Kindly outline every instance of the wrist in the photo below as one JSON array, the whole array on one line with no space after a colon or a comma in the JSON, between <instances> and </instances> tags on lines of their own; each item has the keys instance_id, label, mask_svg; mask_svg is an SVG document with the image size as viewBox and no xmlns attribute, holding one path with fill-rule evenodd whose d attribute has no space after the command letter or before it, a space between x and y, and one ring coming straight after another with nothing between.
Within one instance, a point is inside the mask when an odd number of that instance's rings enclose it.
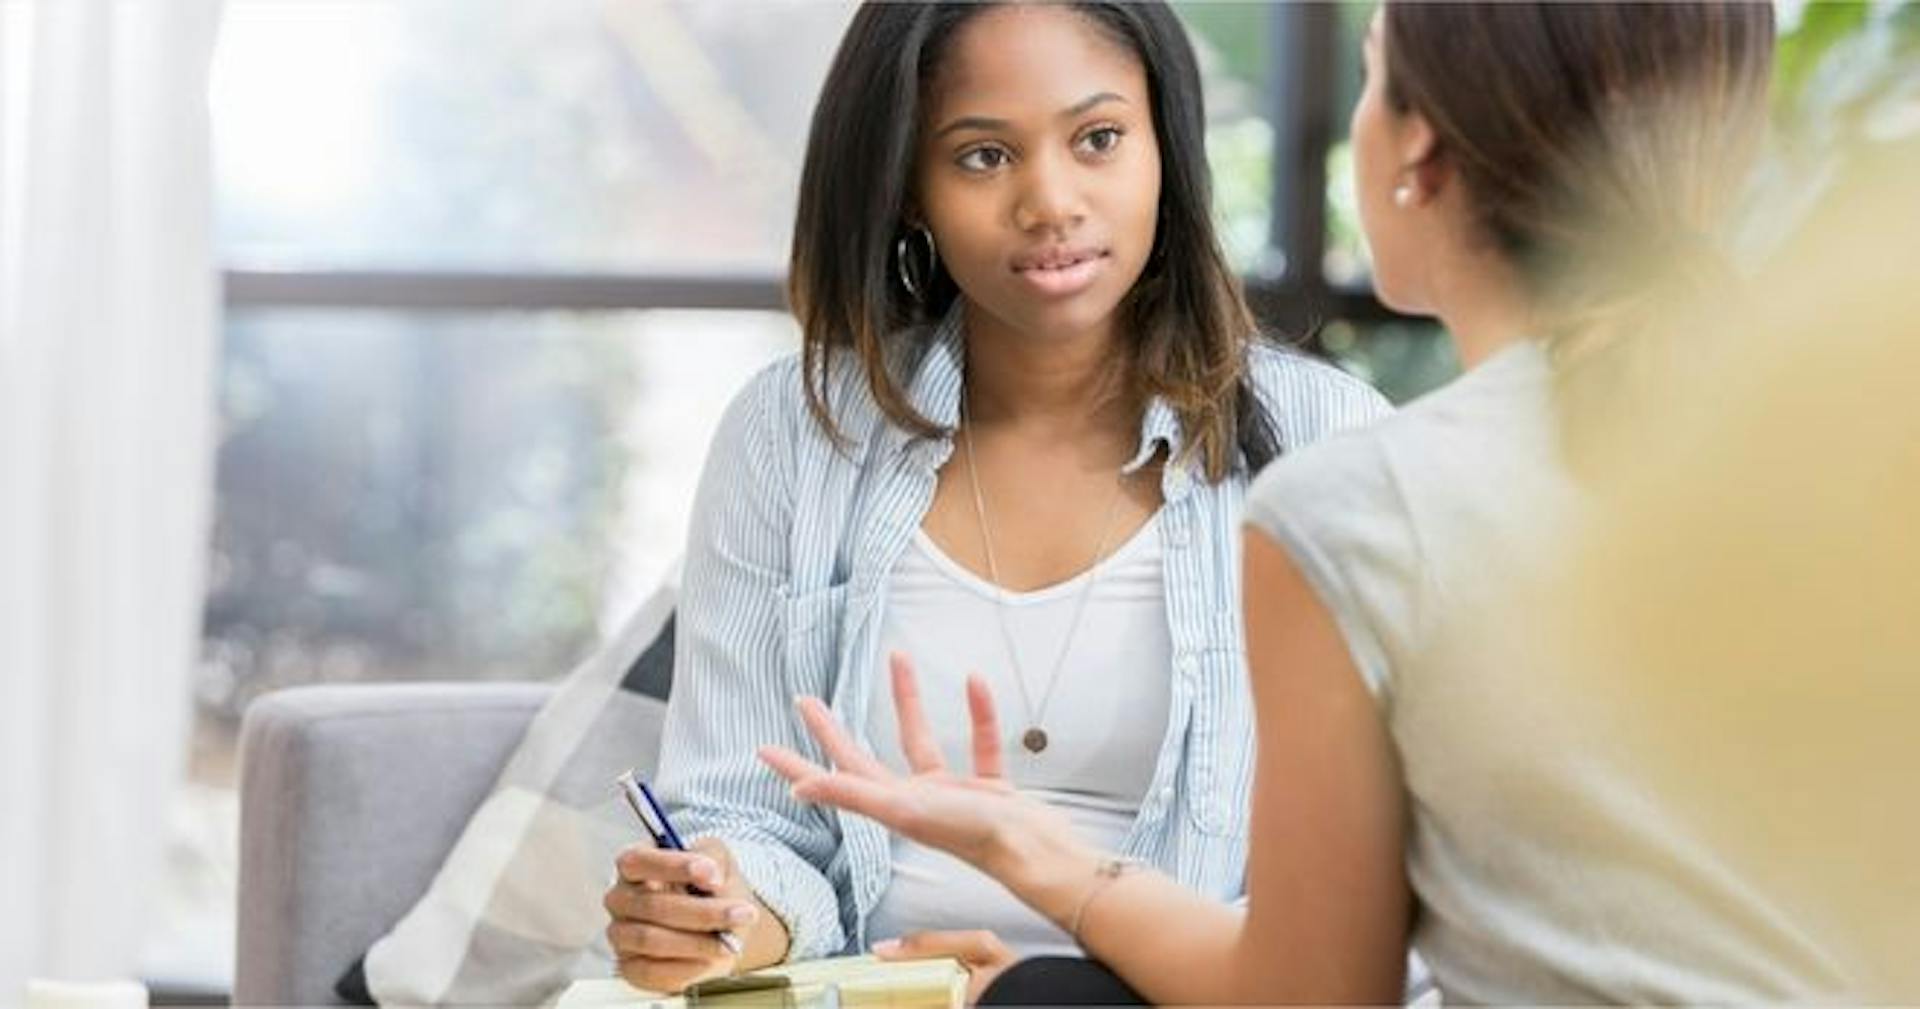
<instances>
[{"instance_id":1,"label":"wrist","mask_svg":"<svg viewBox=\"0 0 1920 1009\"><path fill-rule=\"evenodd\" d=\"M783 920L758 896L754 894L753 901L759 913L757 918L742 937L745 949L739 959L739 969L754 970L779 964L785 961L790 950L791 936Z\"/></svg>"},{"instance_id":2,"label":"wrist","mask_svg":"<svg viewBox=\"0 0 1920 1009\"><path fill-rule=\"evenodd\" d=\"M1062 928L1067 927L1080 897L1098 876L1099 868L1108 856L1068 833L1064 835L1012 825L996 839L991 862L984 868L1016 896Z\"/></svg>"},{"instance_id":3,"label":"wrist","mask_svg":"<svg viewBox=\"0 0 1920 1009\"><path fill-rule=\"evenodd\" d=\"M1097 869L1094 880L1078 899L1065 927L1066 932L1078 944L1084 948L1090 947L1084 930L1089 910L1097 899L1124 876L1144 867L1138 859L1116 856L1103 859Z\"/></svg>"}]
</instances>

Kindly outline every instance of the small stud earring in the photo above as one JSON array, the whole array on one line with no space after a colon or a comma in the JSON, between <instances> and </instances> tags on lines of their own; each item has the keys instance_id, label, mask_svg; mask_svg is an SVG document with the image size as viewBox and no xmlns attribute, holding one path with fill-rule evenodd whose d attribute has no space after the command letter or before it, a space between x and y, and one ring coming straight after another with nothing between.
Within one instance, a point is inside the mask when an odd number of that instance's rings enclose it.
<instances>
[{"instance_id":1,"label":"small stud earring","mask_svg":"<svg viewBox=\"0 0 1920 1009\"><path fill-rule=\"evenodd\" d=\"M1409 208L1413 206L1416 194L1411 184L1403 183L1395 188L1392 193L1393 204L1401 208Z\"/></svg>"}]
</instances>

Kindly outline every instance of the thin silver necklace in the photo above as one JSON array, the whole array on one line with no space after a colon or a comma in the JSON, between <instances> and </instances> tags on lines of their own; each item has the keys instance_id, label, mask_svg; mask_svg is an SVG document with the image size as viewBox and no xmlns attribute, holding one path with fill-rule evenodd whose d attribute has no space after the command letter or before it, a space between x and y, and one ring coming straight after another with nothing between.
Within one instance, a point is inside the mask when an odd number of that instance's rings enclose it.
<instances>
[{"instance_id":1,"label":"thin silver necklace","mask_svg":"<svg viewBox=\"0 0 1920 1009\"><path fill-rule=\"evenodd\" d=\"M1027 682L1006 618L1007 599L997 564L983 495L975 461L975 449L967 417L966 396L963 390L961 408L961 432L965 444L968 475L990 576L996 593L995 613L1003 642L1029 723L1021 737L1022 747L1035 756L1048 748L1049 737L1044 727L1045 712L1100 572L1100 565L1105 558L1116 512L1124 491L1124 470L1116 479L1115 488L1102 522L1102 532L1084 585L1075 604L1069 627L1053 663L1037 708L1032 702Z\"/></svg>"}]
</instances>

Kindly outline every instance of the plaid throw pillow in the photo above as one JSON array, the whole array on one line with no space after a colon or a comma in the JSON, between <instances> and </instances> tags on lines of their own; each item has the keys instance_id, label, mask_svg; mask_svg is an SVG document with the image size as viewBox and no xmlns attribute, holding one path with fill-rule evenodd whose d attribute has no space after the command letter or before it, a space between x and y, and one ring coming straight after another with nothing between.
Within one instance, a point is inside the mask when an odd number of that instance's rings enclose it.
<instances>
[{"instance_id":1,"label":"plaid throw pillow","mask_svg":"<svg viewBox=\"0 0 1920 1009\"><path fill-rule=\"evenodd\" d=\"M605 647L571 671L534 720L488 796L471 818L425 895L338 985L342 997L388 1005L534 1005L553 999L575 978L607 975L611 961L601 901L617 850L642 836L630 810L618 801L612 785L614 775L630 766L649 776L654 768L672 670L674 609L678 575L673 573Z\"/></svg>"}]
</instances>

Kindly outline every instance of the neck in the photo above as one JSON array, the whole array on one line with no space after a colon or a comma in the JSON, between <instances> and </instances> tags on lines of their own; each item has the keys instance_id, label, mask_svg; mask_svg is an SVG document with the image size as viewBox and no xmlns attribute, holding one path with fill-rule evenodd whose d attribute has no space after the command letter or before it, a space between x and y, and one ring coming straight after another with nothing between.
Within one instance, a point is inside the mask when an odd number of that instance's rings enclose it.
<instances>
[{"instance_id":1,"label":"neck","mask_svg":"<svg viewBox=\"0 0 1920 1009\"><path fill-rule=\"evenodd\" d=\"M1032 334L1020 332L969 304L966 319L967 416L972 423L985 427L1041 427L1070 433L1091 427L1126 426L1132 422L1127 390L1124 350L1112 323L1077 333Z\"/></svg>"},{"instance_id":2,"label":"neck","mask_svg":"<svg viewBox=\"0 0 1920 1009\"><path fill-rule=\"evenodd\" d=\"M1436 314L1450 335L1463 370L1470 370L1500 351L1532 336L1532 311L1515 272L1504 261L1490 255L1478 255L1458 269L1438 279L1439 296L1435 298Z\"/></svg>"}]
</instances>

